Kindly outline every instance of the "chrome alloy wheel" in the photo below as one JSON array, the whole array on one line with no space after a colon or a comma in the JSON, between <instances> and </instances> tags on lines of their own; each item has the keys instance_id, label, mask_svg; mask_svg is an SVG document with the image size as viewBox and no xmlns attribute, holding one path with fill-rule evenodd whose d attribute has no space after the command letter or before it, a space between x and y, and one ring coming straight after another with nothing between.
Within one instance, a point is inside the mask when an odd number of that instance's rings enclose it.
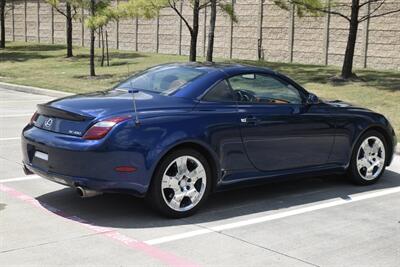
<instances>
[{"instance_id":1,"label":"chrome alloy wheel","mask_svg":"<svg viewBox=\"0 0 400 267\"><path fill-rule=\"evenodd\" d=\"M382 171L384 167L385 163L385 147L382 141L378 137L374 136L370 136L363 141L360 146L357 155L357 168L358 172L362 178L369 181L374 179L378 177Z\"/></svg>"},{"instance_id":2,"label":"chrome alloy wheel","mask_svg":"<svg viewBox=\"0 0 400 267\"><path fill-rule=\"evenodd\" d=\"M198 204L202 198L205 192L207 180L206 177L206 172L204 167L199 160L191 156L180 156L171 162L166 169L162 177L161 186L163 198L166 204L173 210L181 212L190 210Z\"/></svg>"}]
</instances>

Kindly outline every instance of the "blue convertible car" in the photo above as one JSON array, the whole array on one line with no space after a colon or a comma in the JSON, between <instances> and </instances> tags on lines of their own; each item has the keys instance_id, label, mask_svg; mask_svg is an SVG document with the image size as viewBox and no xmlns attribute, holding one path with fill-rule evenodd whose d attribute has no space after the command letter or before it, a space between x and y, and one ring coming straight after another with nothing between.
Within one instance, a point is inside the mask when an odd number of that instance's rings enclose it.
<instances>
[{"instance_id":1,"label":"blue convertible car","mask_svg":"<svg viewBox=\"0 0 400 267\"><path fill-rule=\"evenodd\" d=\"M288 77L269 69L240 65L188 63L178 63L157 66L135 75L124 81L111 90L67 97L39 105L29 124L22 131L23 166L27 173L35 173L50 180L75 188L83 198L105 192L129 193L147 198L156 209L171 217L186 217L196 211L212 192L240 185L263 182L287 177L326 173L346 173L353 182L364 185L375 183L391 162L396 142L394 130L386 118L380 114L339 101L325 101L310 93Z\"/></svg>"}]
</instances>

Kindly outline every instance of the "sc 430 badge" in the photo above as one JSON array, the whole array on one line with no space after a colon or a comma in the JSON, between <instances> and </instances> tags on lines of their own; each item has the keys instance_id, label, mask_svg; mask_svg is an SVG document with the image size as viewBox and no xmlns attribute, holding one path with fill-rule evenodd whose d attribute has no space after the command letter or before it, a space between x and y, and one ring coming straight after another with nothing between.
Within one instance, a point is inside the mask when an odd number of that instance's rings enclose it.
<instances>
[{"instance_id":1,"label":"sc 430 badge","mask_svg":"<svg viewBox=\"0 0 400 267\"><path fill-rule=\"evenodd\" d=\"M82 134L83 133L79 131L69 130L68 133L72 135L81 136Z\"/></svg>"}]
</instances>

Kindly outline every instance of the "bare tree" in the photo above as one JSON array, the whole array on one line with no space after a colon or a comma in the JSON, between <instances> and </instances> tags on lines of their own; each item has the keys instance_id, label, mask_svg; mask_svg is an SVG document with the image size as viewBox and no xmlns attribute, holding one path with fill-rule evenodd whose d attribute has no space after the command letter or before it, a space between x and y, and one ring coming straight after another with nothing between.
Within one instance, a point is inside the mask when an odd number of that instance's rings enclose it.
<instances>
[{"instance_id":1,"label":"bare tree","mask_svg":"<svg viewBox=\"0 0 400 267\"><path fill-rule=\"evenodd\" d=\"M185 24L189 31L191 36L190 46L189 61L196 61L197 51L197 42L199 27L199 17L200 9L206 7L206 5L210 2L208 1L200 7L200 0L190 0L193 12L193 15L192 26L184 16L182 12L177 6L177 2L179 2L179 0L168 0L168 4L170 8L172 8L175 12Z\"/></svg>"},{"instance_id":2,"label":"bare tree","mask_svg":"<svg viewBox=\"0 0 400 267\"><path fill-rule=\"evenodd\" d=\"M128 2L120 3L112 15L117 14L117 18L136 17L141 17L147 19L152 19L158 15L160 9L167 8L171 8L185 24L191 36L189 59L191 61L196 61L197 51L197 42L199 30L199 15L201 10L211 5L214 0L128 0ZM183 13L181 8L184 4L192 9L192 22L190 23ZM224 3L224 0L216 0L217 5L224 11L225 11L230 15L229 11L232 4ZM213 47L213 43L212 45L208 47ZM214 30L215 24L213 28Z\"/></svg>"},{"instance_id":3,"label":"bare tree","mask_svg":"<svg viewBox=\"0 0 400 267\"><path fill-rule=\"evenodd\" d=\"M237 18L234 11L233 4L226 2L228 1L222 0L210 0L209 3L211 11L210 14L210 23L208 37L207 53L206 58L207 61L211 62L213 61L214 39L216 23L217 13L217 8L219 8L219 10L223 11L223 13L228 15L233 22L237 22Z\"/></svg>"},{"instance_id":4,"label":"bare tree","mask_svg":"<svg viewBox=\"0 0 400 267\"><path fill-rule=\"evenodd\" d=\"M95 70L95 29L96 28L92 27L90 29L90 76L94 77L95 75L96 77ZM91 17L94 17L96 13L96 0L90 0L90 8L89 8Z\"/></svg>"},{"instance_id":5,"label":"bare tree","mask_svg":"<svg viewBox=\"0 0 400 267\"><path fill-rule=\"evenodd\" d=\"M207 51L206 60L212 63L213 59L214 39L215 31L217 7L217 0L211 0L211 5L210 3L211 8L210 17L210 23L208 37Z\"/></svg>"},{"instance_id":6,"label":"bare tree","mask_svg":"<svg viewBox=\"0 0 400 267\"><path fill-rule=\"evenodd\" d=\"M77 13L77 8L81 5L82 5L81 1L77 0L66 0L65 3L65 10L61 9L60 4L60 0L44 0L52 6L55 10L66 18L66 34L67 52L67 56L65 57L73 57L73 46L72 42L73 38L73 19L76 17Z\"/></svg>"},{"instance_id":7,"label":"bare tree","mask_svg":"<svg viewBox=\"0 0 400 267\"><path fill-rule=\"evenodd\" d=\"M348 79L353 76L353 61L357 36L358 30L358 25L362 22L370 19L400 12L400 5L396 7L389 9L389 3L385 0L348 0L352 3L344 3L328 1L328 4L324 3L320 0L273 0L277 5L285 9L289 9L289 4L295 5L300 16L305 12L318 13L328 13L332 15L338 16L348 21L349 25L349 31L345 55L342 67L341 75L343 79ZM371 6L373 8L367 8L366 12L361 14L362 7Z\"/></svg>"},{"instance_id":8,"label":"bare tree","mask_svg":"<svg viewBox=\"0 0 400 267\"><path fill-rule=\"evenodd\" d=\"M212 57L214 44L214 34L216 19L217 7L219 7L222 11L230 16L232 20L236 22L237 20L233 12L233 8L231 4L227 3L223 0L189 0L187 1L190 5L193 10L193 17L192 26L187 20L182 13L182 11L177 8L177 2L183 2L183 0L168 0L168 4L176 13L182 20L185 24L189 31L191 36L190 50L189 59L191 61L196 61L197 47L197 42L199 26L199 16L200 10L205 8L211 5L210 29L209 33L207 53L207 61L212 61Z\"/></svg>"}]
</instances>

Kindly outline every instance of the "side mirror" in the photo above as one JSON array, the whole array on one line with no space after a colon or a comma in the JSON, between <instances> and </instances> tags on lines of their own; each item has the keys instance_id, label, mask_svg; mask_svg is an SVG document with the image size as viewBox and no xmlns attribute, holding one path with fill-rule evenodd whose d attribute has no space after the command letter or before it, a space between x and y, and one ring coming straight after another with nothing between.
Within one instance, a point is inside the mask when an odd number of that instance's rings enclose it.
<instances>
[{"instance_id":1,"label":"side mirror","mask_svg":"<svg viewBox=\"0 0 400 267\"><path fill-rule=\"evenodd\" d=\"M319 99L318 98L315 94L309 93L308 98L307 96L306 104L310 105L317 104L319 103Z\"/></svg>"}]
</instances>

